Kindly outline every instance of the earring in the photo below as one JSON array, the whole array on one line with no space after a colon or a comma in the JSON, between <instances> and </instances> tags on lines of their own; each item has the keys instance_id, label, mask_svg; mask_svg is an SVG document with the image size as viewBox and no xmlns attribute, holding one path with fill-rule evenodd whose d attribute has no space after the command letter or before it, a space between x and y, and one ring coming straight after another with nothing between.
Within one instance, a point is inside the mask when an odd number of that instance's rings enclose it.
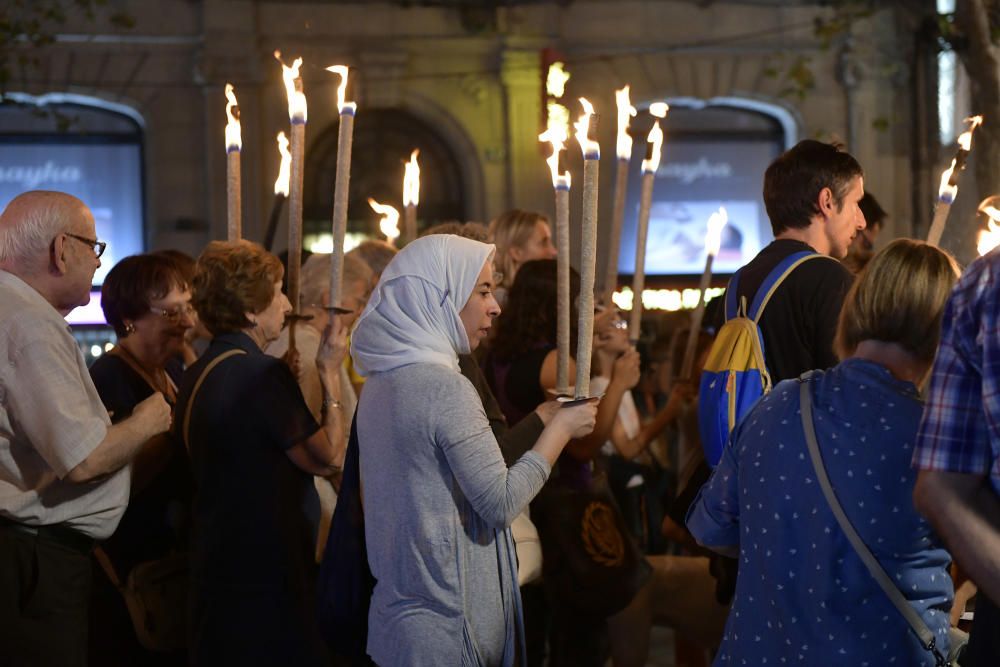
<instances>
[{"instance_id":1,"label":"earring","mask_svg":"<svg viewBox=\"0 0 1000 667\"><path fill-rule=\"evenodd\" d=\"M133 334L136 330L134 323L130 322L125 324L124 330L126 336Z\"/></svg>"}]
</instances>

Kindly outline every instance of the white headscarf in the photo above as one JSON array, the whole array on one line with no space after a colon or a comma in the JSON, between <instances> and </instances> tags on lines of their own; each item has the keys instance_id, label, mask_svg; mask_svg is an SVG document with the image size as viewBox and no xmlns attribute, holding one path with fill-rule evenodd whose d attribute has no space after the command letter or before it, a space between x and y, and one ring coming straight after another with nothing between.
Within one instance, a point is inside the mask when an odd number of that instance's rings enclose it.
<instances>
[{"instance_id":1,"label":"white headscarf","mask_svg":"<svg viewBox=\"0 0 1000 667\"><path fill-rule=\"evenodd\" d=\"M359 372L365 376L416 363L434 363L458 370L458 355L470 353L470 342L459 315L473 291L482 268L495 252L495 246L452 235L430 235L411 242L393 258L382 275L352 333L351 354Z\"/></svg>"}]
</instances>

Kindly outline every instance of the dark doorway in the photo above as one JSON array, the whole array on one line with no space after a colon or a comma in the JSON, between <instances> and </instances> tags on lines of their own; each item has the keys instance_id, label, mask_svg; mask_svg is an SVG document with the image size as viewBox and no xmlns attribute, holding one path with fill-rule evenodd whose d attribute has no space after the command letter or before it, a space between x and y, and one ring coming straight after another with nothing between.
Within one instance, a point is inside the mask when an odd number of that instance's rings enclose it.
<instances>
[{"instance_id":1,"label":"dark doorway","mask_svg":"<svg viewBox=\"0 0 1000 667\"><path fill-rule=\"evenodd\" d=\"M443 221L454 220L464 221L468 217L465 197L466 187L462 172L449 146L433 128L408 112L395 109L359 111L354 128L347 231L371 234L380 239L377 228L378 215L368 206L368 197L393 206L402 212L402 186L404 166L414 148L419 149L421 185L418 212L418 232ZM339 122L327 127L306 149L304 193L304 234L329 232L333 201Z\"/></svg>"}]
</instances>

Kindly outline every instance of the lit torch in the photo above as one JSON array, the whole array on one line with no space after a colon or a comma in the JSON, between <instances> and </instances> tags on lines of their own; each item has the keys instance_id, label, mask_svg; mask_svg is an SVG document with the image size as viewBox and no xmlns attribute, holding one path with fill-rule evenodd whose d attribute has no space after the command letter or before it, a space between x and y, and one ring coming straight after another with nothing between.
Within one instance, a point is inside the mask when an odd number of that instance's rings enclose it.
<instances>
[{"instance_id":1,"label":"lit torch","mask_svg":"<svg viewBox=\"0 0 1000 667\"><path fill-rule=\"evenodd\" d=\"M403 184L404 224L404 242L408 243L417 237L417 207L419 203L420 185L420 170L417 158L419 154L419 149L414 149L411 154L410 159L405 165Z\"/></svg>"},{"instance_id":2,"label":"lit torch","mask_svg":"<svg viewBox=\"0 0 1000 667\"><path fill-rule=\"evenodd\" d=\"M341 77L337 92L338 106L340 118L332 220L333 247L331 261L329 306L339 306L341 299L344 247L347 218L352 144L353 140L353 124L357 105L353 102L345 101L349 67L342 65L336 65L325 68Z\"/></svg>"},{"instance_id":3,"label":"lit torch","mask_svg":"<svg viewBox=\"0 0 1000 667\"><path fill-rule=\"evenodd\" d=\"M289 329L289 350L293 353L296 349L295 329L300 310L299 298L302 244L302 231L304 167L304 153L305 127L307 120L307 106L299 70L303 62L301 57L294 60L291 67L285 65L281 60L279 51L274 51L275 58L281 63L290 119L291 153L289 196L288 267L287 295L293 309Z\"/></svg>"},{"instance_id":4,"label":"lit torch","mask_svg":"<svg viewBox=\"0 0 1000 667\"><path fill-rule=\"evenodd\" d=\"M291 154L288 148L289 142L283 131L277 134L277 143L280 156L280 162L278 175L274 185L274 192L275 196L265 236L264 245L269 252L272 248L281 212L289 193Z\"/></svg>"},{"instance_id":5,"label":"lit torch","mask_svg":"<svg viewBox=\"0 0 1000 667\"><path fill-rule=\"evenodd\" d=\"M233 86L227 82L225 86L227 124L225 128L225 137L227 157L227 240L232 241L241 239L241 182L240 159L242 143L241 136L240 113Z\"/></svg>"},{"instance_id":6,"label":"lit torch","mask_svg":"<svg viewBox=\"0 0 1000 667\"><path fill-rule=\"evenodd\" d=\"M569 194L571 182L570 172L560 173L560 156L565 148L566 132L564 125L552 124L539 137L539 141L548 142L552 147L552 153L546 161L550 168L555 195L556 214L555 221L557 256L557 375L556 390L559 395L569 395L568 377L570 340L570 251L569 228Z\"/></svg>"},{"instance_id":7,"label":"lit torch","mask_svg":"<svg viewBox=\"0 0 1000 667\"><path fill-rule=\"evenodd\" d=\"M368 202L371 208L377 213L382 216L379 222L380 231L386 236L389 243L395 246L395 239L400 236L400 231L398 226L400 215L399 211L395 207L380 203L369 197Z\"/></svg>"},{"instance_id":8,"label":"lit torch","mask_svg":"<svg viewBox=\"0 0 1000 667\"><path fill-rule=\"evenodd\" d=\"M927 239L928 244L938 245L942 236L952 204L957 196L958 188L958 175L964 170L971 148L972 134L977 127L982 124L983 117L978 115L965 119L970 124L968 129L959 136L957 140L959 148L949 167L942 174L939 189L938 202Z\"/></svg>"},{"instance_id":9,"label":"lit torch","mask_svg":"<svg viewBox=\"0 0 1000 667\"><path fill-rule=\"evenodd\" d=\"M628 168L632 150L632 139L628 132L630 118L636 116L637 110L631 105L629 95L630 85L626 85L621 89L616 91L617 115L617 136L616 147L617 159L614 202L608 248L606 270L603 288L602 301L606 307L611 305L610 296L616 289L618 277L618 265L621 231L623 224L625 201L627 190Z\"/></svg>"},{"instance_id":10,"label":"lit torch","mask_svg":"<svg viewBox=\"0 0 1000 667\"><path fill-rule=\"evenodd\" d=\"M590 375L594 314L594 284L596 264L596 237L598 206L598 188L600 144L590 137L596 134L598 119L590 102L584 98L579 98L584 111L574 126L576 130L576 138L582 150L584 159L582 221L580 275L581 283L579 301L575 394L578 399L588 397L590 392Z\"/></svg>"},{"instance_id":11,"label":"lit torch","mask_svg":"<svg viewBox=\"0 0 1000 667\"><path fill-rule=\"evenodd\" d=\"M979 232L977 245L977 249L980 256L987 254L1000 244L1000 207L1000 196L994 195L983 200L978 209L979 212L987 215L987 229Z\"/></svg>"},{"instance_id":12,"label":"lit torch","mask_svg":"<svg viewBox=\"0 0 1000 667\"><path fill-rule=\"evenodd\" d=\"M689 333L682 364L680 377L686 380L691 378L697 344L705 309L705 296L712 277L712 266L715 256L720 252L722 228L728 223L728 215L726 209L720 206L719 210L711 215L708 220L705 241L706 259L705 268L700 281L697 306L692 314Z\"/></svg>"},{"instance_id":13,"label":"lit torch","mask_svg":"<svg viewBox=\"0 0 1000 667\"><path fill-rule=\"evenodd\" d=\"M649 112L656 119L647 137L646 156L642 163L642 182L639 215L637 225L636 246L632 288L633 302L630 314L630 339L636 344L640 338L643 307L641 296L644 288L646 247L653 190L656 173L659 166L664 135L659 121L665 117L670 107L664 103L655 103L650 106Z\"/></svg>"}]
</instances>

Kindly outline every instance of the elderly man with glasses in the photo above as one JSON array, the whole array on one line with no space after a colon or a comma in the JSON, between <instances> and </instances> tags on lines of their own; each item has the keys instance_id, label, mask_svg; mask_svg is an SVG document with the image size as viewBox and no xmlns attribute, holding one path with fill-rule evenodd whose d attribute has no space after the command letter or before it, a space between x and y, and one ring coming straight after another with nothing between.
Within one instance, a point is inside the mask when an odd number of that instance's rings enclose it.
<instances>
[{"instance_id":1,"label":"elderly man with glasses","mask_svg":"<svg viewBox=\"0 0 1000 667\"><path fill-rule=\"evenodd\" d=\"M63 316L89 301L90 286L106 243L96 240L94 217L79 199L59 192L35 191L16 196L0 215L0 379L0 639L6 664L85 665L87 650L87 609L91 568L89 553L96 540L107 538L115 529L129 499L130 474L127 465L150 437L168 429L171 414L162 394L156 393L138 405L130 418L112 426Z\"/></svg>"}]
</instances>

